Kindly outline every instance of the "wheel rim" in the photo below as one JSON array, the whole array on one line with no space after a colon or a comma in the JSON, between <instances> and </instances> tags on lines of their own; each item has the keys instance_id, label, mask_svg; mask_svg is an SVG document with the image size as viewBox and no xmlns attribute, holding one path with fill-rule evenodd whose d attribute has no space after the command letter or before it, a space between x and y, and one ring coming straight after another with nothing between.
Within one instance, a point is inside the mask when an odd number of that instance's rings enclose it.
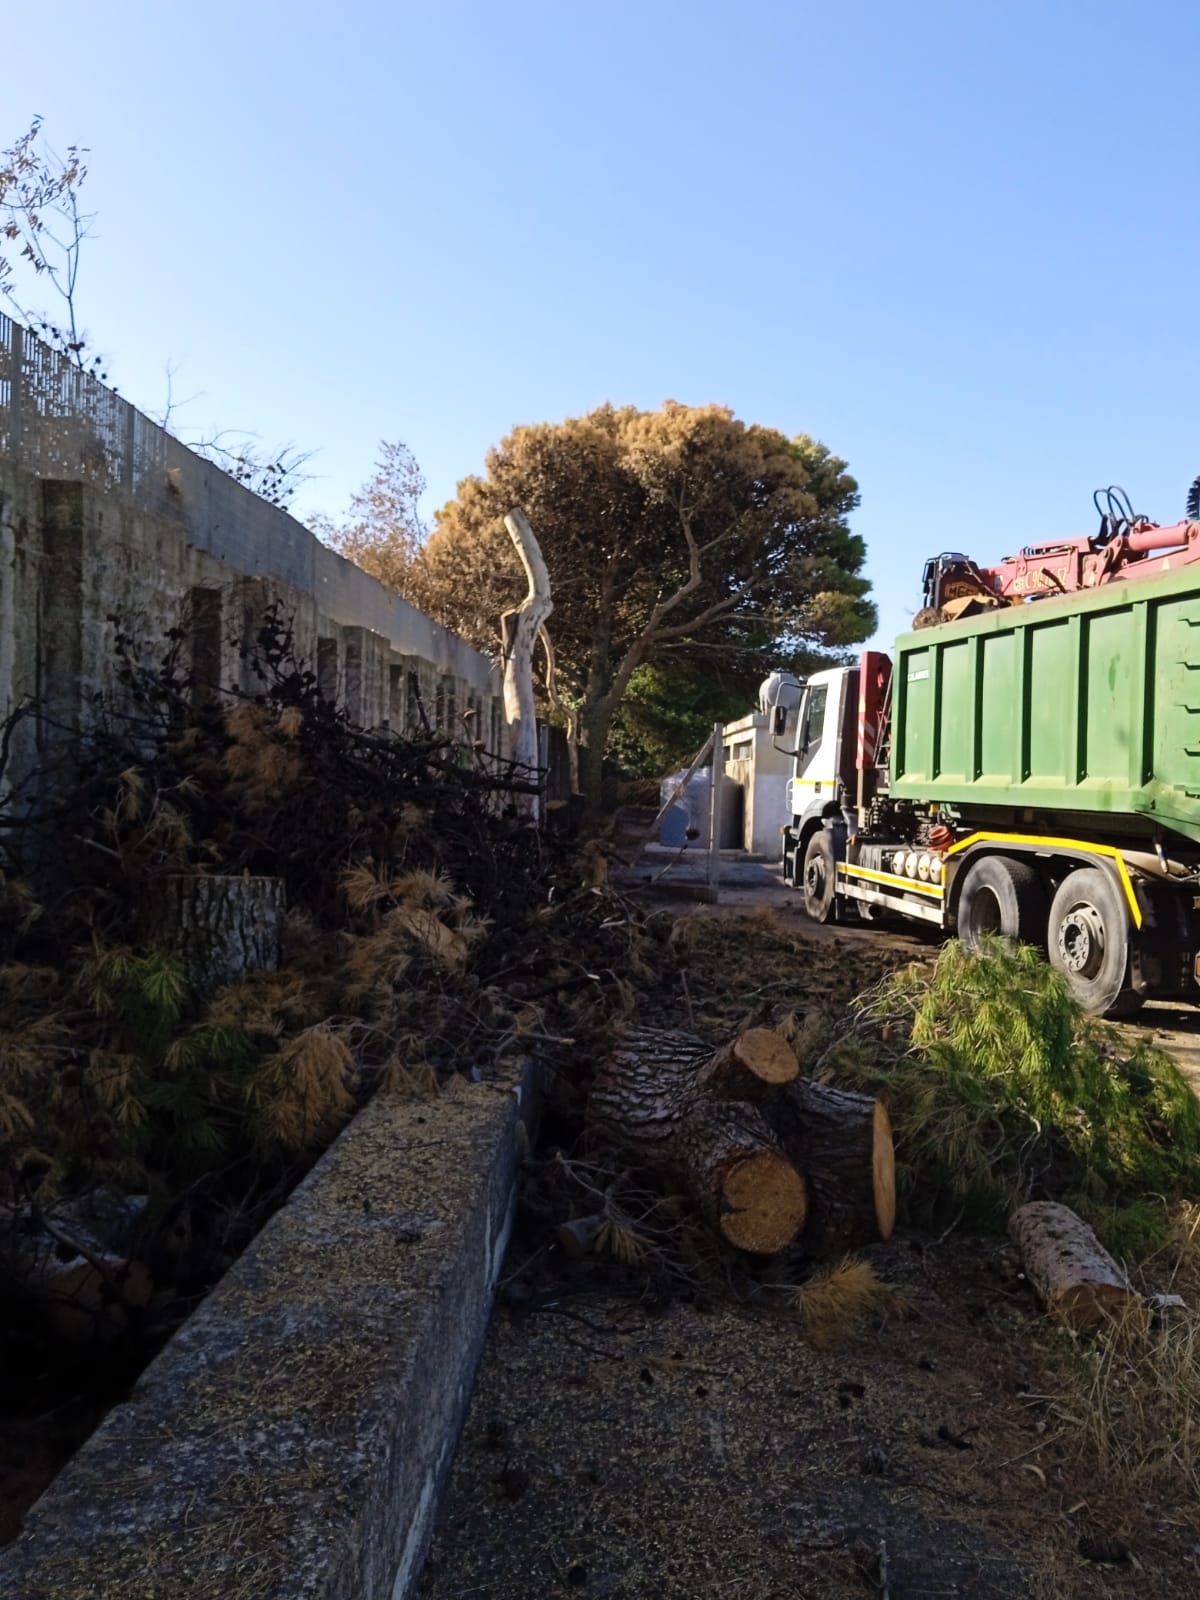
<instances>
[{"instance_id":1,"label":"wheel rim","mask_svg":"<svg viewBox=\"0 0 1200 1600\"><path fill-rule=\"evenodd\" d=\"M1056 942L1064 970L1080 977L1093 978L1100 970L1104 961L1105 949L1104 921L1100 910L1089 902L1083 901L1071 906L1060 921Z\"/></svg>"},{"instance_id":2,"label":"wheel rim","mask_svg":"<svg viewBox=\"0 0 1200 1600\"><path fill-rule=\"evenodd\" d=\"M805 894L814 901L821 902L826 892L827 881L824 861L818 855L813 855L806 861L804 873Z\"/></svg>"}]
</instances>

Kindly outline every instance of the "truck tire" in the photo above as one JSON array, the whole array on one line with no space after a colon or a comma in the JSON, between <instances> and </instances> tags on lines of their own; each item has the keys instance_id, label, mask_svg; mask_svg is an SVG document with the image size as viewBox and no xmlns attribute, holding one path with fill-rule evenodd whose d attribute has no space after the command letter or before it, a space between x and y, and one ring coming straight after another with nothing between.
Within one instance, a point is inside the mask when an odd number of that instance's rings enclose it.
<instances>
[{"instance_id":1,"label":"truck tire","mask_svg":"<svg viewBox=\"0 0 1200 1600\"><path fill-rule=\"evenodd\" d=\"M828 832L823 828L812 834L805 849L802 871L799 884L803 894L805 912L814 921L824 924L835 920L836 908L836 878L833 848Z\"/></svg>"},{"instance_id":2,"label":"truck tire","mask_svg":"<svg viewBox=\"0 0 1200 1600\"><path fill-rule=\"evenodd\" d=\"M1074 869L1058 888L1050 908L1047 943L1050 964L1063 974L1074 996L1089 1014L1126 1017L1140 1009L1145 997L1131 985L1128 920L1118 887L1104 870L1095 867Z\"/></svg>"},{"instance_id":3,"label":"truck tire","mask_svg":"<svg viewBox=\"0 0 1200 1600\"><path fill-rule=\"evenodd\" d=\"M994 936L1044 947L1046 934L1046 894L1039 875L1029 863L1010 857L996 855L979 858L968 866L958 901L956 917L958 936L968 950L977 950L985 937Z\"/></svg>"}]
</instances>

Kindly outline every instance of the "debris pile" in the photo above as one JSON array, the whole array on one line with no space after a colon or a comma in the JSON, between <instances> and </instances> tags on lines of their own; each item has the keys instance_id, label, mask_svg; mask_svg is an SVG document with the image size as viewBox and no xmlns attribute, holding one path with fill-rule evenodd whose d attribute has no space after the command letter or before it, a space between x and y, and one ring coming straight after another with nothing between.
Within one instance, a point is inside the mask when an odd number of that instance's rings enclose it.
<instances>
[{"instance_id":1,"label":"debris pile","mask_svg":"<svg viewBox=\"0 0 1200 1600\"><path fill-rule=\"evenodd\" d=\"M256 693L216 692L189 671L181 628L155 651L118 632L119 691L96 697L87 733L56 729L45 708L23 707L0 733L4 753L20 717L41 718L51 756L27 784L0 792L0 1268L5 1307L4 1356L52 1334L89 1349L134 1345L143 1360L221 1273L363 1100L380 1086L429 1093L450 1073L484 1077L507 1055L554 1047L558 990L585 1031L620 1007L634 925L582 884L570 844L540 837L516 816L513 799L531 775L426 731L410 737L362 730L322 695L314 673L298 657L287 617L268 612L247 654Z\"/></svg>"}]
</instances>

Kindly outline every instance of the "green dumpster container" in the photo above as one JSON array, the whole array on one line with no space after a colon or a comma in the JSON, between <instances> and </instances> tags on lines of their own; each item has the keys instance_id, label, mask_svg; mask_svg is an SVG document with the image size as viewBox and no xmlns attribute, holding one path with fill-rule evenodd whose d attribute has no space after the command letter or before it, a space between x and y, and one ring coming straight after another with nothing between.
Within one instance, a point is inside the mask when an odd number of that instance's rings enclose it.
<instances>
[{"instance_id":1,"label":"green dumpster container","mask_svg":"<svg viewBox=\"0 0 1200 1600\"><path fill-rule=\"evenodd\" d=\"M890 792L894 798L943 803L969 811L982 806L1044 822L1046 813L1072 813L1063 823L1147 839L1166 829L1200 842L1200 566L1151 578L1121 581L1086 592L1004 608L981 617L903 635L895 644Z\"/></svg>"}]
</instances>

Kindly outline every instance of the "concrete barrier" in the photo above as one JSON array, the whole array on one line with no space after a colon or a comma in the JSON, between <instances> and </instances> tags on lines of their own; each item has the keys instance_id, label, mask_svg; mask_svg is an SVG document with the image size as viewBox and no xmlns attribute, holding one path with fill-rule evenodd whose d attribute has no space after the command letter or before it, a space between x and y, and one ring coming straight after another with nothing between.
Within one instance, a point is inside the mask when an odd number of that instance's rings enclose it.
<instances>
[{"instance_id":1,"label":"concrete barrier","mask_svg":"<svg viewBox=\"0 0 1200 1600\"><path fill-rule=\"evenodd\" d=\"M523 1130L537 1103L533 1068L526 1064L496 1083L469 1085L457 1079L435 1102L413 1102L380 1095L356 1118L280 1211L31 1511L22 1538L0 1554L0 1594L19 1600L382 1600L403 1600L415 1586L469 1398L510 1227Z\"/></svg>"}]
</instances>

